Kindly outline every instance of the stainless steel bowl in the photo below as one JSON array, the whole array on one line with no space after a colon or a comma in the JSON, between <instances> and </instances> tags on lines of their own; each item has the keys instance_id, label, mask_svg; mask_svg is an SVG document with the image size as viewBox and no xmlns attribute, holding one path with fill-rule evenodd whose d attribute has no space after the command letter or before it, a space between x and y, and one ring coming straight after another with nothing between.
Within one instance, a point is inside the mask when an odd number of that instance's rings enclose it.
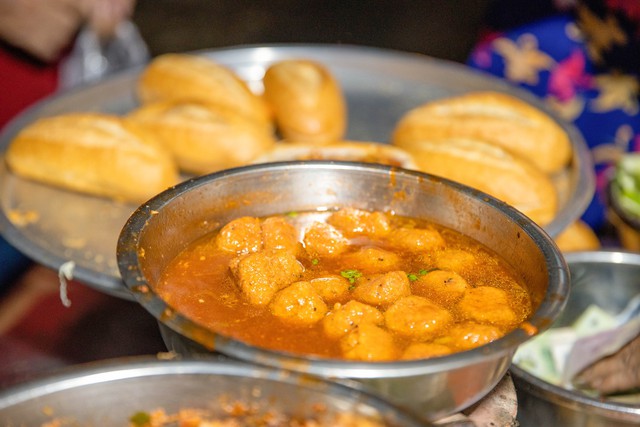
<instances>
[{"instance_id":1,"label":"stainless steel bowl","mask_svg":"<svg viewBox=\"0 0 640 427\"><path fill-rule=\"evenodd\" d=\"M260 349L220 335L180 315L154 292L154 286L167 263L182 249L197 238L230 220L245 215L259 216L327 207L349 206L362 209L389 210L402 215L425 218L462 232L487 246L509 262L528 287L537 308L529 321L537 330L543 331L561 312L569 292L568 269L556 246L544 231L516 210L485 194L446 180L421 173L379 165L341 162L314 162L310 161L267 164L238 168L194 179L167 190L137 209L127 222L119 237L117 254L120 271L125 283L140 303L164 325L168 348L181 352L216 351L243 361L289 369L325 377L355 379L398 404L431 421L468 407L489 392L505 374L516 347L530 337L523 329L517 329L497 341L473 350L431 360L370 363L320 359Z\"/></svg>"},{"instance_id":2,"label":"stainless steel bowl","mask_svg":"<svg viewBox=\"0 0 640 427\"><path fill-rule=\"evenodd\" d=\"M55 419L63 421L61 426L88 426L121 427L129 425L128 418L140 411L148 412L163 407L167 413L176 413L179 409L190 408L209 410L215 416L223 416L223 401L247 404L260 415L272 410L288 416L310 417L314 415L327 421L324 425L330 426L330 420L337 414L348 413L379 421L389 426L416 427L425 425L378 397L344 385L283 371L228 361L208 360L184 360L162 361L149 357L105 361L73 368L63 373L6 390L0 394L0 426L38 426ZM327 411L318 412L320 406Z\"/></svg>"},{"instance_id":3,"label":"stainless steel bowl","mask_svg":"<svg viewBox=\"0 0 640 427\"><path fill-rule=\"evenodd\" d=\"M518 417L522 426L607 426L636 426L640 424L640 406L629 405L595 398L548 383L514 365L511 369L519 400ZM640 253L610 250L577 252L566 254L566 260L569 266L572 280L571 295L563 313L552 327L571 325L590 304L595 304L611 314L619 313L629 302L632 297L640 293Z\"/></svg>"}]
</instances>

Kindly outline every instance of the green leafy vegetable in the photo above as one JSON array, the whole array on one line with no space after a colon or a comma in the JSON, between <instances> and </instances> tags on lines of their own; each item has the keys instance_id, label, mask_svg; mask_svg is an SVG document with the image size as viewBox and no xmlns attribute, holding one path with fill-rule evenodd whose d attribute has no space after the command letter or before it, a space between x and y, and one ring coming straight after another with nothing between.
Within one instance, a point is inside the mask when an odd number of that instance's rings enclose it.
<instances>
[{"instance_id":1,"label":"green leafy vegetable","mask_svg":"<svg viewBox=\"0 0 640 427\"><path fill-rule=\"evenodd\" d=\"M137 412L129 418L129 421L136 426L141 427L147 426L150 424L151 418L150 414L146 412Z\"/></svg>"},{"instance_id":2,"label":"green leafy vegetable","mask_svg":"<svg viewBox=\"0 0 640 427\"><path fill-rule=\"evenodd\" d=\"M357 279L361 277L362 277L362 273L357 270L353 269L349 270L345 270L340 272L341 276L347 279L348 279L349 283L354 284Z\"/></svg>"},{"instance_id":3,"label":"green leafy vegetable","mask_svg":"<svg viewBox=\"0 0 640 427\"><path fill-rule=\"evenodd\" d=\"M410 281L416 281L421 276L423 276L433 271L438 270L437 268L433 268L429 269L422 269L417 273L408 273L407 276Z\"/></svg>"},{"instance_id":4,"label":"green leafy vegetable","mask_svg":"<svg viewBox=\"0 0 640 427\"><path fill-rule=\"evenodd\" d=\"M622 209L630 215L640 218L640 154L633 153L623 156L616 166L616 171L614 177L612 189L612 194Z\"/></svg>"}]
</instances>

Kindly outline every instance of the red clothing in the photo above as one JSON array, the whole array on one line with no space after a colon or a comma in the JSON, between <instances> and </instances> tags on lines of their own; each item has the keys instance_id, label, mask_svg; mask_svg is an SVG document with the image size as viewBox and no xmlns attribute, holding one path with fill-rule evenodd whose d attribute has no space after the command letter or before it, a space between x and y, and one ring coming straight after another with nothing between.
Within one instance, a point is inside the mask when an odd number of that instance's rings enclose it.
<instances>
[{"instance_id":1,"label":"red clothing","mask_svg":"<svg viewBox=\"0 0 640 427\"><path fill-rule=\"evenodd\" d=\"M35 102L55 92L58 86L58 63L42 64L31 59L21 52L0 44L0 129L2 129L9 120Z\"/></svg>"},{"instance_id":2,"label":"red clothing","mask_svg":"<svg viewBox=\"0 0 640 427\"><path fill-rule=\"evenodd\" d=\"M37 101L55 92L58 86L58 63L42 64L37 62L18 50L8 46L0 42L0 132L9 121L22 111ZM30 259L14 248L0 236L0 293L4 290L2 285L10 285L18 275L24 271L30 263Z\"/></svg>"}]
</instances>

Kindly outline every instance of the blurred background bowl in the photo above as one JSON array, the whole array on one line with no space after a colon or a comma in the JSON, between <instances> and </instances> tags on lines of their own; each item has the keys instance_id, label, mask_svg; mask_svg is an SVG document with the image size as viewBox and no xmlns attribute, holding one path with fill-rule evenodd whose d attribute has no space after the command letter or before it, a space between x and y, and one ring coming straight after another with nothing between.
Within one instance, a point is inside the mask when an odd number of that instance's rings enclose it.
<instances>
[{"instance_id":1,"label":"blurred background bowl","mask_svg":"<svg viewBox=\"0 0 640 427\"><path fill-rule=\"evenodd\" d=\"M265 416L274 411L285 416L326 420L320 425L331 426L333 418L340 414L350 414L377 421L386 426L416 427L425 425L385 401L359 390L340 384L268 368L217 360L161 360L145 357L116 359L77 366L59 374L8 389L0 394L0 424L4 426L40 426L57 419L61 422L55 426L91 426L120 427L129 425L129 418L139 412L150 412L162 407L168 414L176 413L181 409L191 408L208 410L213 418L228 416L229 404L238 403Z\"/></svg>"},{"instance_id":2,"label":"blurred background bowl","mask_svg":"<svg viewBox=\"0 0 640 427\"><path fill-rule=\"evenodd\" d=\"M560 314L569 292L568 269L556 246L547 234L529 219L504 203L468 187L418 172L371 164L342 162L284 162L237 168L193 179L167 190L138 208L127 222L119 237L117 254L120 271L127 286L142 305L160 321L168 349L184 354L218 352L243 361L288 369L331 378L355 379L401 406L409 409L429 420L435 420L470 406L491 391L505 374L517 346L531 337L531 333L518 328L502 338L479 348L429 360L366 363L308 357L260 349L217 334L179 314L154 292L155 284L165 267L179 252L196 239L215 230L219 225L241 216L260 216L346 206L360 209L389 211L404 216L423 218L461 232L475 239L506 260L529 289L535 312L528 321L532 330L543 331Z\"/></svg>"},{"instance_id":3,"label":"blurred background bowl","mask_svg":"<svg viewBox=\"0 0 640 427\"><path fill-rule=\"evenodd\" d=\"M620 245L625 249L631 251L640 252L640 217L632 215L631 213L624 210L612 190L614 182L610 181L607 187L607 194L608 208L607 212L609 220L615 229L616 235L620 242Z\"/></svg>"},{"instance_id":4,"label":"blurred background bowl","mask_svg":"<svg viewBox=\"0 0 640 427\"><path fill-rule=\"evenodd\" d=\"M519 400L518 416L521 426L561 426L565 425L586 426L636 426L640 424L640 406L627 404L588 396L582 393L551 384L531 374L514 364L511 369ZM634 296L640 294L640 253L611 250L566 253L565 257L570 269L571 277L571 294L566 307L552 327L570 326L590 305L596 305L608 313L614 315L620 313Z\"/></svg>"}]
</instances>

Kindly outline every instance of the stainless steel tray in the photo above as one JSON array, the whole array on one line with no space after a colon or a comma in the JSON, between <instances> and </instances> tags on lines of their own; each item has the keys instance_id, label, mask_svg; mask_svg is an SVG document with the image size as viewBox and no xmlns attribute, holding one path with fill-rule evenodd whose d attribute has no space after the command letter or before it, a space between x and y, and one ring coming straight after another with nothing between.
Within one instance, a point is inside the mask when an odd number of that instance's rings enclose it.
<instances>
[{"instance_id":1,"label":"stainless steel tray","mask_svg":"<svg viewBox=\"0 0 640 427\"><path fill-rule=\"evenodd\" d=\"M339 45L295 45L237 47L197 52L230 67L254 89L260 92L263 73L269 64L286 58L308 58L320 61L330 68L341 83L348 102L349 124L347 138L387 143L397 121L408 110L429 100L477 90L492 90L510 93L548 111L539 101L527 93L504 82L461 65L416 54L366 47ZM9 242L36 261L55 269L70 261L74 262L73 278L106 293L128 299L132 299L120 277L116 262L116 243L120 230L136 206L70 192L21 179L7 170L3 157L0 162L0 231ZM137 69L117 75L102 82L48 98L19 116L5 128L0 137L0 153L4 153L16 133L27 124L41 117L74 111L97 111L120 114L136 107L135 84L141 70ZM559 215L544 229L554 237L584 212L594 193L595 180L587 146L578 131L571 125L561 122L571 137L574 153L571 165L554 179L561 199Z\"/></svg>"}]
</instances>

